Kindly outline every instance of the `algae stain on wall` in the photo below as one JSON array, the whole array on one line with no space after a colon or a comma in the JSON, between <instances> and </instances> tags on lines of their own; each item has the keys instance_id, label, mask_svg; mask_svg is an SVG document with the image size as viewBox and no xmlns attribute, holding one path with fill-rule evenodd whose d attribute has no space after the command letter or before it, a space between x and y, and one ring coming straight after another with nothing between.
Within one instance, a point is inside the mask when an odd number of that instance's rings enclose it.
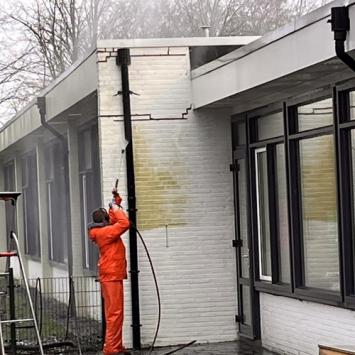
<instances>
[{"instance_id":1,"label":"algae stain on wall","mask_svg":"<svg viewBox=\"0 0 355 355\"><path fill-rule=\"evenodd\" d=\"M156 139L156 135L152 137L141 127L134 125L134 152L137 205L137 218L138 224L141 229L150 229L162 227L182 225L186 224L187 205L187 201L181 181L184 175L183 162L175 154L174 144L167 141L164 143L154 144L153 139ZM173 131L170 140L173 140L174 135Z\"/></svg>"}]
</instances>

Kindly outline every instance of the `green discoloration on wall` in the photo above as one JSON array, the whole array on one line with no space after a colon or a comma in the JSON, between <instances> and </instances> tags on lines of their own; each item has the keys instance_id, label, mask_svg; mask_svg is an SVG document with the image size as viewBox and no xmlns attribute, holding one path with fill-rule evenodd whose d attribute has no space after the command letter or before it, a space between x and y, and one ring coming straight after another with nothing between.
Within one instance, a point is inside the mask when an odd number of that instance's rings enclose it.
<instances>
[{"instance_id":1,"label":"green discoloration on wall","mask_svg":"<svg viewBox=\"0 0 355 355\"><path fill-rule=\"evenodd\" d=\"M139 127L137 124L133 126L134 132L134 151L137 204L137 218L138 224L141 229L148 229L186 224L186 212L187 200L181 185L181 179L184 174L183 163L176 155L176 151L173 142L174 132L172 132L170 142L167 141L159 142L153 147L154 142L148 144L149 136L143 127ZM156 135L153 136L151 140L156 139Z\"/></svg>"}]
</instances>

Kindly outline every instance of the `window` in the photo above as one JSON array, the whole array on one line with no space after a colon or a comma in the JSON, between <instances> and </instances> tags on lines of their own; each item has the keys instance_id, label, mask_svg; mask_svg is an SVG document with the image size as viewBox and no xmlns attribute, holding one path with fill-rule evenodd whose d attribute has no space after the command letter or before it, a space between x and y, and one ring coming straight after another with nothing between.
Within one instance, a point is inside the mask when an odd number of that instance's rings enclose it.
<instances>
[{"instance_id":1,"label":"window","mask_svg":"<svg viewBox=\"0 0 355 355\"><path fill-rule=\"evenodd\" d=\"M277 243L279 263L278 267L279 277L279 281L283 283L290 283L290 250L288 214L287 182L286 175L285 152L284 143L276 144L275 158L276 190L275 208L276 216L276 225L278 226Z\"/></svg>"},{"instance_id":2,"label":"window","mask_svg":"<svg viewBox=\"0 0 355 355\"><path fill-rule=\"evenodd\" d=\"M333 103L331 97L323 100L311 103L298 107L297 112L298 110L298 130L301 131L308 130L316 128L333 124Z\"/></svg>"},{"instance_id":3,"label":"window","mask_svg":"<svg viewBox=\"0 0 355 355\"><path fill-rule=\"evenodd\" d=\"M338 230L336 192L335 159L334 140L333 135L326 135L308 139L304 139L299 142L301 199L302 203L302 218L304 273L304 286L338 291L340 287L339 280L338 235Z\"/></svg>"},{"instance_id":4,"label":"window","mask_svg":"<svg viewBox=\"0 0 355 355\"><path fill-rule=\"evenodd\" d=\"M352 189L353 194L352 195L352 202L354 205L355 199L355 147L355 129L352 129L350 135L351 159L351 163L350 165L351 169L350 173L351 177ZM352 271L355 270L355 236L353 232L351 233L352 243L352 259L353 257L352 264ZM352 293L354 293L355 295L354 283L355 285L355 276L351 271L353 282ZM355 221L355 208L352 208L353 213L352 220Z\"/></svg>"},{"instance_id":5,"label":"window","mask_svg":"<svg viewBox=\"0 0 355 355\"><path fill-rule=\"evenodd\" d=\"M4 190L7 191L15 191L16 189L15 172L15 165L13 161L11 161L4 166ZM15 231L16 230L15 211L15 206L12 205L11 201L7 201L5 204L6 231L7 239L9 236L11 231ZM9 238L8 240L8 246L9 244Z\"/></svg>"},{"instance_id":6,"label":"window","mask_svg":"<svg viewBox=\"0 0 355 355\"><path fill-rule=\"evenodd\" d=\"M275 137L282 136L284 135L283 115L282 111L278 111L273 113L261 116L262 117L257 118L257 124L258 140L263 140Z\"/></svg>"},{"instance_id":7,"label":"window","mask_svg":"<svg viewBox=\"0 0 355 355\"><path fill-rule=\"evenodd\" d=\"M259 276L261 280L266 280L271 281L271 247L269 217L269 199L268 188L267 165L267 156L265 147L255 150L256 158L256 183L257 205L258 227L259 264Z\"/></svg>"},{"instance_id":8,"label":"window","mask_svg":"<svg viewBox=\"0 0 355 355\"><path fill-rule=\"evenodd\" d=\"M82 208L81 209L81 218L83 235L82 235L84 255L83 256L83 260L84 268L95 271L97 262L98 254L97 248L89 240L87 230L87 225L91 220L92 211L101 206L101 200L100 196L101 192L100 186L99 167L98 144L98 133L96 125L81 131L78 138L79 144L79 161L80 183L80 192Z\"/></svg>"},{"instance_id":9,"label":"window","mask_svg":"<svg viewBox=\"0 0 355 355\"><path fill-rule=\"evenodd\" d=\"M259 280L280 284L291 284L291 265L288 199L287 160L292 172L291 191L298 191L291 201L293 205L294 250L297 267L296 288L300 286L328 291L340 292L337 201L335 147L333 132L333 105L331 97L292 107L289 117L288 135L284 138L284 124L282 112L277 111L273 113L254 116L254 122L250 125L257 133L250 132L255 162L255 191L256 211L255 228L257 236L259 272ZM289 138L291 143L290 154L286 160L285 143Z\"/></svg>"},{"instance_id":10,"label":"window","mask_svg":"<svg viewBox=\"0 0 355 355\"><path fill-rule=\"evenodd\" d=\"M46 173L46 189L47 195L48 237L49 259L61 263L66 263L68 258L67 252L68 244L68 232L69 234L67 215L68 207L67 188L65 184L64 159L63 147L61 143L57 142L47 146L45 155L46 161L45 169Z\"/></svg>"},{"instance_id":11,"label":"window","mask_svg":"<svg viewBox=\"0 0 355 355\"><path fill-rule=\"evenodd\" d=\"M241 146L246 144L246 132L245 121L240 121L242 122L234 122L232 125L233 134L232 135L232 142L233 148L234 150L237 146Z\"/></svg>"},{"instance_id":12,"label":"window","mask_svg":"<svg viewBox=\"0 0 355 355\"><path fill-rule=\"evenodd\" d=\"M238 192L245 188L250 201L249 228L249 240L253 249L254 258L251 266L255 275L253 287L257 290L307 300L355 309L355 94L355 79L332 89L319 90L316 94L310 93L305 95L309 101L301 101L303 98L293 98L283 104L282 112L274 105L244 114L247 119L246 143L247 155L246 163L249 168L249 175L246 183L238 180ZM337 107L336 116L333 107Z\"/></svg>"},{"instance_id":13,"label":"window","mask_svg":"<svg viewBox=\"0 0 355 355\"><path fill-rule=\"evenodd\" d=\"M36 153L35 150L25 155L22 159L22 179L23 201L24 227L25 243L25 250L26 254L37 257L40 257L40 243L39 226L38 203L38 190Z\"/></svg>"},{"instance_id":14,"label":"window","mask_svg":"<svg viewBox=\"0 0 355 355\"><path fill-rule=\"evenodd\" d=\"M255 147L254 153L255 163L255 195L256 219L256 229L258 250L259 280L287 286L291 282L289 235L288 210L287 181L284 139L284 120L282 111L276 111L270 114L267 112L253 117L254 122L251 122L251 129L258 132L257 137L250 131L251 139L257 140L251 144L251 148Z\"/></svg>"},{"instance_id":15,"label":"window","mask_svg":"<svg viewBox=\"0 0 355 355\"><path fill-rule=\"evenodd\" d=\"M349 96L349 106L350 116L350 120L355 120L355 91L350 91Z\"/></svg>"}]
</instances>

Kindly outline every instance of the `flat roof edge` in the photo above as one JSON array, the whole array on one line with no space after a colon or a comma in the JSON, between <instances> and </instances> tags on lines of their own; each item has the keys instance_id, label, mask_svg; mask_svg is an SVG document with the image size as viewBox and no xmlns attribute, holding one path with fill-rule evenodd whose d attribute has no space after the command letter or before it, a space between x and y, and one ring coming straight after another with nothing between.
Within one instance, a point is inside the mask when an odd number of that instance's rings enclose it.
<instances>
[{"instance_id":1,"label":"flat roof edge","mask_svg":"<svg viewBox=\"0 0 355 355\"><path fill-rule=\"evenodd\" d=\"M310 25L316 22L323 20L331 15L330 9L333 7L342 6L350 6L355 4L355 0L335 0L291 22L273 31L266 34L253 42L235 50L209 63L207 63L193 70L191 74L192 78L196 78L200 76L208 73L243 57L285 37Z\"/></svg>"},{"instance_id":2,"label":"flat roof edge","mask_svg":"<svg viewBox=\"0 0 355 355\"><path fill-rule=\"evenodd\" d=\"M91 57L92 55L96 53L97 49L95 48L87 52L83 57L79 59L70 66L53 81L46 87L41 90L35 97L44 96L50 92L59 84ZM36 98L34 98L23 107L16 115L6 122L0 127L0 132L4 131L8 127L15 121L34 106L36 103Z\"/></svg>"},{"instance_id":3,"label":"flat roof edge","mask_svg":"<svg viewBox=\"0 0 355 355\"><path fill-rule=\"evenodd\" d=\"M97 48L149 48L172 47L187 47L210 46L230 46L237 45L235 46L245 45L261 37L259 36L231 36L229 37L193 37L171 38L159 38L137 39L121 39L99 40L97 42Z\"/></svg>"}]
</instances>

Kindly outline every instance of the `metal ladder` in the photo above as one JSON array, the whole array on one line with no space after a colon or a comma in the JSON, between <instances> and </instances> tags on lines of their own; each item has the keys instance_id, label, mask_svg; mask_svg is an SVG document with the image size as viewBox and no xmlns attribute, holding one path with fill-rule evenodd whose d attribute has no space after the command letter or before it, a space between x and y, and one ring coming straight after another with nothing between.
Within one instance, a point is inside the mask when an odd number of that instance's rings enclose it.
<instances>
[{"instance_id":1,"label":"metal ladder","mask_svg":"<svg viewBox=\"0 0 355 355\"><path fill-rule=\"evenodd\" d=\"M3 320L0 320L0 345L1 355L5 355L5 348L2 327L3 324L10 324L12 325L18 323L33 323L33 326L35 329L39 350L39 355L45 355L36 318L35 312L32 300L28 283L27 277L24 270L22 257L20 251L18 239L15 233L11 232L10 236L12 241L14 241L15 245L15 250L13 251L0 252L0 257L5 257L9 258L13 257L17 257L19 263L21 275L25 286L26 293L30 307L32 318ZM16 353L16 332L14 335L15 329L16 328L12 328L11 333L12 340L15 342L13 351ZM1 273L0 276L8 276L13 272L9 269L10 272ZM10 291L11 293L11 286Z\"/></svg>"}]
</instances>

